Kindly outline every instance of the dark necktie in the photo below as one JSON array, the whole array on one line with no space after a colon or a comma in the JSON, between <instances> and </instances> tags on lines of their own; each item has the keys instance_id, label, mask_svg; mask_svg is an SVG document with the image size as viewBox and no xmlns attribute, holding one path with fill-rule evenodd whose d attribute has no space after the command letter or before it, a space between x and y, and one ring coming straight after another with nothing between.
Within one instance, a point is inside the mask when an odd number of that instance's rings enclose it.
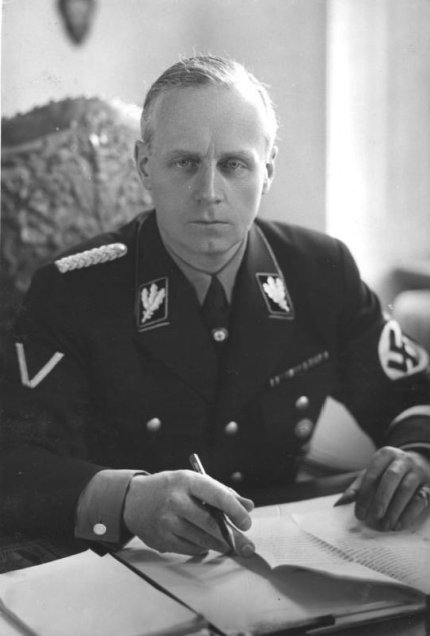
<instances>
[{"instance_id":1,"label":"dark necktie","mask_svg":"<svg viewBox=\"0 0 430 636\"><path fill-rule=\"evenodd\" d=\"M211 334L213 341L218 345L223 344L228 337L228 330L229 306L224 289L218 278L212 275L212 280L202 307L202 314Z\"/></svg>"}]
</instances>

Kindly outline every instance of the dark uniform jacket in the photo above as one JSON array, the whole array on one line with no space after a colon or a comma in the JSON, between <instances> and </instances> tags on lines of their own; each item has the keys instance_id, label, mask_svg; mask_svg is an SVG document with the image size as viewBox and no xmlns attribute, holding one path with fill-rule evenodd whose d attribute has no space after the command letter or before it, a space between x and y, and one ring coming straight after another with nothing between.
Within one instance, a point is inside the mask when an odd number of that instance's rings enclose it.
<instances>
[{"instance_id":1,"label":"dark uniform jacket","mask_svg":"<svg viewBox=\"0 0 430 636\"><path fill-rule=\"evenodd\" d=\"M100 236L80 247L76 255L42 268L36 274L20 314L8 358L3 389L2 444L2 523L8 528L36 531L72 532L74 511L80 492L96 472L105 467L143 469L148 471L187 468L189 453L198 452L209 474L243 493L291 482L328 394L342 401L377 445L430 445L430 416L425 370L428 356L401 333L395 322L384 319L375 295L361 282L355 263L343 243L321 234L288 225L258 220L251 229L247 249L236 280L224 360L220 366L211 336L203 320L194 289L163 248L154 213L140 216L117 232ZM104 246L119 243L121 250L114 260L103 262Z\"/></svg>"}]
</instances>

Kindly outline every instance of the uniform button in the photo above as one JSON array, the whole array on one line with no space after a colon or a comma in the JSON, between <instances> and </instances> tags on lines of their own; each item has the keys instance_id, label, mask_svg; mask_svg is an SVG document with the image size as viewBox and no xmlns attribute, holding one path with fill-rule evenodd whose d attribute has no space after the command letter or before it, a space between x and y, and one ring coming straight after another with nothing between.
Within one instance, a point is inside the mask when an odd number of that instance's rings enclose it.
<instances>
[{"instance_id":1,"label":"uniform button","mask_svg":"<svg viewBox=\"0 0 430 636\"><path fill-rule=\"evenodd\" d=\"M309 406L310 402L308 397L303 395L298 398L295 404L296 408L301 411L302 411L306 410Z\"/></svg>"},{"instance_id":2,"label":"uniform button","mask_svg":"<svg viewBox=\"0 0 430 636\"><path fill-rule=\"evenodd\" d=\"M237 472L232 473L231 477L231 481L235 483L239 483L243 481L243 474L239 471L235 471Z\"/></svg>"},{"instance_id":3,"label":"uniform button","mask_svg":"<svg viewBox=\"0 0 430 636\"><path fill-rule=\"evenodd\" d=\"M239 427L238 423L234 421L231 421L225 426L224 431L226 435L232 436L236 435L239 429Z\"/></svg>"},{"instance_id":4,"label":"uniform button","mask_svg":"<svg viewBox=\"0 0 430 636\"><path fill-rule=\"evenodd\" d=\"M157 417L153 417L147 421L146 426L147 430L151 432L156 432L161 428L162 424L161 420Z\"/></svg>"},{"instance_id":5,"label":"uniform button","mask_svg":"<svg viewBox=\"0 0 430 636\"><path fill-rule=\"evenodd\" d=\"M223 342L228 338L229 334L227 329L225 328L214 328L211 333L214 340L214 341L219 342Z\"/></svg>"},{"instance_id":6,"label":"uniform button","mask_svg":"<svg viewBox=\"0 0 430 636\"><path fill-rule=\"evenodd\" d=\"M313 430L314 426L312 420L306 418L298 421L295 427L295 434L297 438L302 439L309 437Z\"/></svg>"},{"instance_id":7,"label":"uniform button","mask_svg":"<svg viewBox=\"0 0 430 636\"><path fill-rule=\"evenodd\" d=\"M93 527L93 533L97 535L98 536L102 536L106 534L107 530L106 526L102 523L96 523Z\"/></svg>"}]
</instances>

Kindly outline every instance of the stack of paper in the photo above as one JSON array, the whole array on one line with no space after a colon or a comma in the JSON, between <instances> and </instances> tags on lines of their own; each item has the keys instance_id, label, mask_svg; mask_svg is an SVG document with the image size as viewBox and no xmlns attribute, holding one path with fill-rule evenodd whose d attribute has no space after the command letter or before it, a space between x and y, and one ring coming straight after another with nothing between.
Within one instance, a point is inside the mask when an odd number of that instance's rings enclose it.
<instances>
[{"instance_id":1,"label":"stack of paper","mask_svg":"<svg viewBox=\"0 0 430 636\"><path fill-rule=\"evenodd\" d=\"M0 614L3 618L4 629L0 628L0 633L4 634L9 623L11 633L35 636L135 636L206 633L206 621L196 613L162 593L122 565L109 555L101 557L88 551L78 555L43 565L2 575L0 579Z\"/></svg>"}]
</instances>

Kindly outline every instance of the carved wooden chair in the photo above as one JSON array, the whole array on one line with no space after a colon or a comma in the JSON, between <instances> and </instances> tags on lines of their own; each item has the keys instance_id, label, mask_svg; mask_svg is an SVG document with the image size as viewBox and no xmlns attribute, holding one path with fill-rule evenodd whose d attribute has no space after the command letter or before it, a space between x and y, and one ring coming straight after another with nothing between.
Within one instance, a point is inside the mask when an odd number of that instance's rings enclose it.
<instances>
[{"instance_id":1,"label":"carved wooden chair","mask_svg":"<svg viewBox=\"0 0 430 636\"><path fill-rule=\"evenodd\" d=\"M0 294L0 359L4 348L4 340L13 320L17 308L36 268L51 259L60 251L94 235L124 223L151 205L149 194L145 191L135 170L133 157L134 143L139 136L139 108L116 101L109 102L96 98L82 98L54 102L2 121L1 226Z\"/></svg>"}]
</instances>

